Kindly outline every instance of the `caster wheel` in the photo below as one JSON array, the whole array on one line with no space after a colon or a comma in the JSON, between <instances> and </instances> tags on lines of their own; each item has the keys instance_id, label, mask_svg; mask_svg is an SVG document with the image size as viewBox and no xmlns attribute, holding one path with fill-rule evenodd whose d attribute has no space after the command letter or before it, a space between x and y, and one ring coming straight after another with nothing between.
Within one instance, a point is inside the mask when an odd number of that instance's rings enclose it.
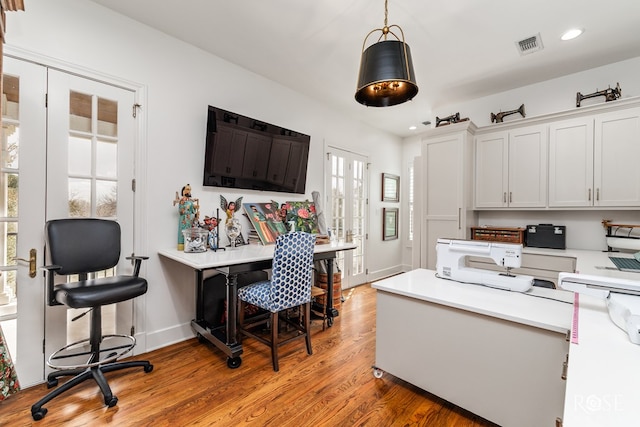
<instances>
[{"instance_id":1,"label":"caster wheel","mask_svg":"<svg viewBox=\"0 0 640 427\"><path fill-rule=\"evenodd\" d=\"M48 380L47 383L47 387L50 388L56 387L58 384L58 379L54 378L55 379Z\"/></svg>"},{"instance_id":2,"label":"caster wheel","mask_svg":"<svg viewBox=\"0 0 640 427\"><path fill-rule=\"evenodd\" d=\"M112 396L110 399L106 399L105 397L105 403L108 407L112 407L116 405L118 401L118 399L116 396Z\"/></svg>"},{"instance_id":3,"label":"caster wheel","mask_svg":"<svg viewBox=\"0 0 640 427\"><path fill-rule=\"evenodd\" d=\"M202 344L206 342L207 340L199 333L197 333L196 336L199 342L200 343Z\"/></svg>"},{"instance_id":4,"label":"caster wheel","mask_svg":"<svg viewBox=\"0 0 640 427\"><path fill-rule=\"evenodd\" d=\"M152 372L154 367L152 364L150 364L144 367L144 372L147 373Z\"/></svg>"},{"instance_id":5,"label":"caster wheel","mask_svg":"<svg viewBox=\"0 0 640 427\"><path fill-rule=\"evenodd\" d=\"M227 364L229 368L234 369L240 367L242 361L240 357L229 357L227 360Z\"/></svg>"},{"instance_id":6,"label":"caster wheel","mask_svg":"<svg viewBox=\"0 0 640 427\"><path fill-rule=\"evenodd\" d=\"M38 421L43 419L47 412L47 409L45 408L40 408L39 410L33 411L32 412L32 416L35 421Z\"/></svg>"},{"instance_id":7,"label":"caster wheel","mask_svg":"<svg viewBox=\"0 0 640 427\"><path fill-rule=\"evenodd\" d=\"M327 323L328 327L331 327L333 324L333 319L334 318L330 317L327 319Z\"/></svg>"},{"instance_id":8,"label":"caster wheel","mask_svg":"<svg viewBox=\"0 0 640 427\"><path fill-rule=\"evenodd\" d=\"M373 376L378 379L382 378L383 374L383 372L381 369L374 367L373 370Z\"/></svg>"}]
</instances>

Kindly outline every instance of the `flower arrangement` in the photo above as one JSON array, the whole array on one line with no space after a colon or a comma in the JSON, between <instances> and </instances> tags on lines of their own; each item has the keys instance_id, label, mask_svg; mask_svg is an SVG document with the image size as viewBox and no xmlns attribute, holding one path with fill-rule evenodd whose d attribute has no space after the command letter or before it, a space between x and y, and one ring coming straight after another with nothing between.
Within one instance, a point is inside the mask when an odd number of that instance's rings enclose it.
<instances>
[{"instance_id":1,"label":"flower arrangement","mask_svg":"<svg viewBox=\"0 0 640 427\"><path fill-rule=\"evenodd\" d=\"M314 234L319 234L317 216L314 202L304 201L302 202L287 202L283 204L282 208L287 210L287 222L295 221L294 222L297 231L302 231Z\"/></svg>"}]
</instances>

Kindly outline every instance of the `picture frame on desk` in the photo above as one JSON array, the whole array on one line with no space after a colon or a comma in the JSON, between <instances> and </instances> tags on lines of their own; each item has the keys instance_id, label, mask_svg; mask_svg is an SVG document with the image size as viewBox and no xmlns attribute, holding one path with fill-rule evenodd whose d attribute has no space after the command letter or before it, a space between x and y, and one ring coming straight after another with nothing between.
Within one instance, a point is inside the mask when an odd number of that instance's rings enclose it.
<instances>
[{"instance_id":1,"label":"picture frame on desk","mask_svg":"<svg viewBox=\"0 0 640 427\"><path fill-rule=\"evenodd\" d=\"M383 240L386 241L390 240L394 240L398 238L398 226L399 208L383 208Z\"/></svg>"},{"instance_id":2,"label":"picture frame on desk","mask_svg":"<svg viewBox=\"0 0 640 427\"><path fill-rule=\"evenodd\" d=\"M382 173L382 202L399 202L399 176L385 173Z\"/></svg>"}]
</instances>

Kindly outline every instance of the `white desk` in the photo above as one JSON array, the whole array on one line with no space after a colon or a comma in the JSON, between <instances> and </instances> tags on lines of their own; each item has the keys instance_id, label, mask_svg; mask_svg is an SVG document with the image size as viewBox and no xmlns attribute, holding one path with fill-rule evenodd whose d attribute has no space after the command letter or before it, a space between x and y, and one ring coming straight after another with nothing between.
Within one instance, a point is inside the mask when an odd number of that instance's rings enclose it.
<instances>
[{"instance_id":1,"label":"white desk","mask_svg":"<svg viewBox=\"0 0 640 427\"><path fill-rule=\"evenodd\" d=\"M237 340L237 275L244 272L262 270L271 268L275 245L252 245L241 246L231 249L214 251L210 250L199 253L186 253L173 248L159 251L160 255L193 268L196 273L196 317L192 322L192 326L200 337L206 339L224 352L228 356L227 363L230 368L238 368L241 363L242 346ZM204 306L203 295L204 277L203 272L207 270L217 270L226 276L226 282L227 322L223 327L215 328L210 327L204 319ZM338 251L355 249L356 245L352 243L333 242L329 244L316 245L314 251L314 261L326 260L328 277L327 302L326 312L329 326L333 324L333 318L339 314L333 306L333 261Z\"/></svg>"}]
</instances>

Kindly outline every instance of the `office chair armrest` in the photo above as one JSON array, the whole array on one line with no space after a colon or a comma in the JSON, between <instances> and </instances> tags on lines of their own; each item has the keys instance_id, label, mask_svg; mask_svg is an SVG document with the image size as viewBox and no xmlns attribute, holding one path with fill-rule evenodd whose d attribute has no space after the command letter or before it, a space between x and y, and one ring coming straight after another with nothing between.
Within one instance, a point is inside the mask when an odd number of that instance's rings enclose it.
<instances>
[{"instance_id":1,"label":"office chair armrest","mask_svg":"<svg viewBox=\"0 0 640 427\"><path fill-rule=\"evenodd\" d=\"M133 275L137 277L139 274L140 269L142 261L150 258L147 256L139 256L133 255L125 258L128 260L132 260L134 263L134 271Z\"/></svg>"},{"instance_id":2,"label":"office chair armrest","mask_svg":"<svg viewBox=\"0 0 640 427\"><path fill-rule=\"evenodd\" d=\"M47 301L49 306L58 305L62 305L55 300L54 295L54 278L55 274L54 273L63 267L59 265L48 265L41 268L45 271L46 276L47 294Z\"/></svg>"}]
</instances>

